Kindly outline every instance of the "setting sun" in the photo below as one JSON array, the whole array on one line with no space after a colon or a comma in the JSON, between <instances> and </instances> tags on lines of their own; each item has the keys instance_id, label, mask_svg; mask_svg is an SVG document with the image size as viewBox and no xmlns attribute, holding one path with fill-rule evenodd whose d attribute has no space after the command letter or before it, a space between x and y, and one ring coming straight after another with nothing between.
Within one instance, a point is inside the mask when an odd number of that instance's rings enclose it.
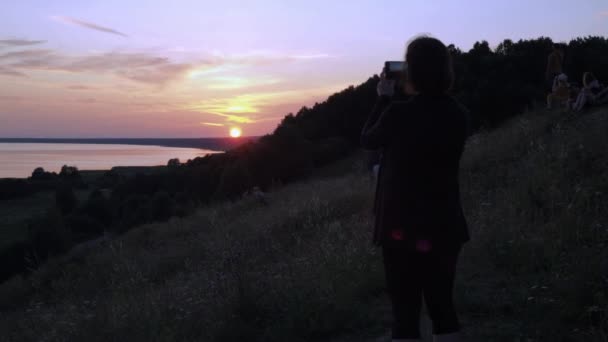
<instances>
[{"instance_id":1,"label":"setting sun","mask_svg":"<svg viewBox=\"0 0 608 342\"><path fill-rule=\"evenodd\" d=\"M241 136L242 132L242 130L241 129L237 127L234 127L230 129L230 136L233 138L237 138Z\"/></svg>"}]
</instances>

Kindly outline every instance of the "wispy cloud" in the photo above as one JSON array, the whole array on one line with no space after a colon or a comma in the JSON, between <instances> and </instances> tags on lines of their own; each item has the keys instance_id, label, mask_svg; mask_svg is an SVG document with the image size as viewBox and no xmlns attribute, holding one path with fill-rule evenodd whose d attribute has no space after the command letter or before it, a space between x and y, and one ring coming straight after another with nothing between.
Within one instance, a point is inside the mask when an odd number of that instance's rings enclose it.
<instances>
[{"instance_id":1,"label":"wispy cloud","mask_svg":"<svg viewBox=\"0 0 608 342\"><path fill-rule=\"evenodd\" d=\"M243 116L242 114L238 115L234 114L212 113L208 113L215 115L220 116L226 119L226 121L231 122L244 124L248 124L257 122L258 121L248 116Z\"/></svg>"},{"instance_id":2,"label":"wispy cloud","mask_svg":"<svg viewBox=\"0 0 608 342\"><path fill-rule=\"evenodd\" d=\"M187 105L185 109L202 113L215 115L224 118L227 122L246 123L252 123L256 122L254 115L259 112L259 107L265 103L265 101L257 96L253 95L242 95L237 97L225 98L218 98L203 100L191 105Z\"/></svg>"},{"instance_id":3,"label":"wispy cloud","mask_svg":"<svg viewBox=\"0 0 608 342\"><path fill-rule=\"evenodd\" d=\"M598 16L604 17L608 17L608 10L606 11L602 11L598 13L600 15Z\"/></svg>"},{"instance_id":4,"label":"wispy cloud","mask_svg":"<svg viewBox=\"0 0 608 342\"><path fill-rule=\"evenodd\" d=\"M321 59L329 58L333 57L327 54L312 54L310 55L296 55L290 56L294 59Z\"/></svg>"},{"instance_id":5,"label":"wispy cloud","mask_svg":"<svg viewBox=\"0 0 608 342\"><path fill-rule=\"evenodd\" d=\"M21 77L25 77L27 76L23 73L16 70L15 70L1 66L0 67L0 75L6 76Z\"/></svg>"},{"instance_id":6,"label":"wispy cloud","mask_svg":"<svg viewBox=\"0 0 608 342\"><path fill-rule=\"evenodd\" d=\"M35 49L31 50L15 51L5 53L0 55L0 61L5 60L17 60L21 61L23 60L38 59L47 57L53 54L53 50L43 49Z\"/></svg>"},{"instance_id":7,"label":"wispy cloud","mask_svg":"<svg viewBox=\"0 0 608 342\"><path fill-rule=\"evenodd\" d=\"M221 123L206 122L202 122L199 124L203 125L217 127L221 127L225 126L225 125Z\"/></svg>"},{"instance_id":8,"label":"wispy cloud","mask_svg":"<svg viewBox=\"0 0 608 342\"><path fill-rule=\"evenodd\" d=\"M16 39L2 39L4 40L0 40L0 45L9 46L28 46L42 44L46 42L45 40L36 40Z\"/></svg>"},{"instance_id":9,"label":"wispy cloud","mask_svg":"<svg viewBox=\"0 0 608 342\"><path fill-rule=\"evenodd\" d=\"M306 54L286 54L281 52L270 50L255 50L246 53L226 56L226 55L216 53L215 56L221 59L229 60L234 63L242 63L260 65L273 64L279 62L286 62L302 60L311 60L331 58L332 56L324 53Z\"/></svg>"},{"instance_id":10,"label":"wispy cloud","mask_svg":"<svg viewBox=\"0 0 608 342\"><path fill-rule=\"evenodd\" d=\"M89 104L95 103L98 101L94 98L78 98L80 99L76 99L76 103L77 102Z\"/></svg>"},{"instance_id":11,"label":"wispy cloud","mask_svg":"<svg viewBox=\"0 0 608 342\"><path fill-rule=\"evenodd\" d=\"M70 56L61 54L51 50L37 49L33 50L16 51L0 54L0 68L3 74L22 75L29 71L58 71L78 73L111 73L117 76L142 83L161 85L180 77L193 67L190 63L176 63L165 57L160 57L144 53L113 52L101 54L81 56Z\"/></svg>"},{"instance_id":12,"label":"wispy cloud","mask_svg":"<svg viewBox=\"0 0 608 342\"><path fill-rule=\"evenodd\" d=\"M205 115L214 115L223 118L226 124L234 123L247 124L251 124L269 121L276 121L284 116L284 114L300 107L303 98L311 102L325 98L327 93L333 93L338 90L346 88L350 84L331 84L323 87L313 87L304 89L298 88L280 90L276 91L254 92L233 96L203 99L183 105L179 109L191 112L196 112Z\"/></svg>"},{"instance_id":13,"label":"wispy cloud","mask_svg":"<svg viewBox=\"0 0 608 342\"><path fill-rule=\"evenodd\" d=\"M69 24L71 24L90 29L111 34L118 35L124 37L128 37L128 35L124 33L114 29L106 27L93 23L66 16L54 16L50 18L54 19L53 20Z\"/></svg>"},{"instance_id":14,"label":"wispy cloud","mask_svg":"<svg viewBox=\"0 0 608 342\"><path fill-rule=\"evenodd\" d=\"M81 85L77 84L75 85L70 85L66 87L67 89L74 90L94 90L98 88L94 87L85 85Z\"/></svg>"},{"instance_id":15,"label":"wispy cloud","mask_svg":"<svg viewBox=\"0 0 608 342\"><path fill-rule=\"evenodd\" d=\"M272 85L280 82L279 79L264 77L249 78L228 76L218 76L214 77L211 77L207 79L208 84L207 89L226 90L248 88L256 86Z\"/></svg>"},{"instance_id":16,"label":"wispy cloud","mask_svg":"<svg viewBox=\"0 0 608 342\"><path fill-rule=\"evenodd\" d=\"M246 124L255 123L270 120L262 115L269 107L275 105L276 99L284 99L291 96L291 91L280 91L278 92L250 93L231 97L206 99L184 106L183 110L194 111L203 114L208 114L221 117L227 122Z\"/></svg>"},{"instance_id":17,"label":"wispy cloud","mask_svg":"<svg viewBox=\"0 0 608 342\"><path fill-rule=\"evenodd\" d=\"M309 60L321 58L327 58L327 54L304 54L298 55L268 51L255 51L243 54L231 55L226 55L215 53L208 54L202 53L198 56L193 56L186 61L177 61L150 51L142 52L133 52L117 51L79 55L69 55L55 50L30 48L25 50L9 51L0 54L0 75L11 76L27 76L30 72L42 71L82 73L105 75L109 74L140 83L163 86L170 82L186 78L196 79L203 78L207 88L217 90L251 89L270 86L279 83L279 79L268 76L262 77L248 77L220 76L220 72L229 74L228 70L247 67L288 63L299 60ZM73 90L88 90L83 86L65 85Z\"/></svg>"}]
</instances>

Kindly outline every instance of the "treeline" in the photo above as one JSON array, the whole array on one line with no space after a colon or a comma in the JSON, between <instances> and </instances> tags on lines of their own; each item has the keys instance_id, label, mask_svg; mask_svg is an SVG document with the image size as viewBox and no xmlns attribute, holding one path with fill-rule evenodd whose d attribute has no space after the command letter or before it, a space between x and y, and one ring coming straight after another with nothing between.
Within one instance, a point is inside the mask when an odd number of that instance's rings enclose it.
<instances>
[{"instance_id":1,"label":"treeline","mask_svg":"<svg viewBox=\"0 0 608 342\"><path fill-rule=\"evenodd\" d=\"M20 270L37 265L28 260L41 260L51 255L65 252L73 243L94 237L105 231L120 233L140 224L165 220L173 216L186 215L202 204L212 201L237 198L254 187L264 190L274 185L306 177L313 169L343 157L357 147L361 128L375 102L378 76L373 76L365 82L332 95L325 101L286 115L273 133L246 143L223 154L215 154L181 163L175 160L169 161L166 172L144 173L128 176L111 171L87 186L91 189L88 198L81 203L73 196L73 187L82 186L76 178L67 182L57 175L34 174L30 180L15 184L6 192L14 195L16 186L25 189L30 185L53 187L56 192L56 204L46 216L31 222L29 240L13 248L0 258L14 263L7 270ZM543 100L546 94L545 75L546 60L554 44L549 38L515 41L506 40L492 50L486 42L477 42L470 51L464 52L452 45L448 46L454 58L456 77L453 95L469 108L476 128L484 127L491 128ZM602 37L589 37L572 40L565 47L565 71L572 80L580 79L584 71L591 71L601 80L608 80L608 41Z\"/></svg>"},{"instance_id":2,"label":"treeline","mask_svg":"<svg viewBox=\"0 0 608 342\"><path fill-rule=\"evenodd\" d=\"M545 79L546 63L554 42L547 37L533 40L521 40L517 42L505 40L492 50L486 41L476 43L470 51L464 52L452 45L448 46L453 56L457 81L454 86L454 95L462 101L471 111L478 126L493 127L528 108L534 108L536 102L543 101L548 91ZM608 81L608 59L604 57L608 52L608 40L604 37L588 37L575 39L566 44L561 42L564 52L564 71L569 77L570 82L581 85L583 72L593 72L600 81Z\"/></svg>"}]
</instances>

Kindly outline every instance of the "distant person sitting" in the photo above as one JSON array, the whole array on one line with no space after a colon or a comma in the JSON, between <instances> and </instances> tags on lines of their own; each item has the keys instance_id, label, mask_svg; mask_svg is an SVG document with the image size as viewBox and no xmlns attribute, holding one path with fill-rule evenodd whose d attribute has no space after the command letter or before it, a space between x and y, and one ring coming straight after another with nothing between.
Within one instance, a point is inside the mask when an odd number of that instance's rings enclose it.
<instances>
[{"instance_id":1,"label":"distant person sitting","mask_svg":"<svg viewBox=\"0 0 608 342\"><path fill-rule=\"evenodd\" d=\"M547 96L547 109L552 109L555 105L562 106L567 106L570 95L570 88L568 82L568 78L566 74L561 74L555 77L552 88L552 92Z\"/></svg>"},{"instance_id":2,"label":"distant person sitting","mask_svg":"<svg viewBox=\"0 0 608 342\"><path fill-rule=\"evenodd\" d=\"M461 206L459 191L459 163L468 133L467 113L457 101L447 94L453 82L453 67L449 51L443 43L435 38L423 37L414 40L407 46L404 91L413 96L406 101L395 101L395 81L382 77L377 87L379 98L362 131L361 142L364 148L383 151L374 206L375 218L374 242L382 246L387 285L392 303L394 322L392 335L393 341L417 341L421 336L419 324L423 297L432 321L435 341L458 341L459 323L453 303L452 294L457 260L462 246L469 238L467 225Z\"/></svg>"},{"instance_id":3,"label":"distant person sitting","mask_svg":"<svg viewBox=\"0 0 608 342\"><path fill-rule=\"evenodd\" d=\"M552 51L549 55L548 58L546 72L545 71L547 83L551 88L552 87L555 77L563 73L563 68L564 52L561 44L554 44Z\"/></svg>"},{"instance_id":4,"label":"distant person sitting","mask_svg":"<svg viewBox=\"0 0 608 342\"><path fill-rule=\"evenodd\" d=\"M571 108L575 111L582 111L586 106L595 104L600 103L603 97L605 97L605 91L602 90L602 87L599 82L591 72L585 72L583 76L583 86L579 93L575 102Z\"/></svg>"}]
</instances>

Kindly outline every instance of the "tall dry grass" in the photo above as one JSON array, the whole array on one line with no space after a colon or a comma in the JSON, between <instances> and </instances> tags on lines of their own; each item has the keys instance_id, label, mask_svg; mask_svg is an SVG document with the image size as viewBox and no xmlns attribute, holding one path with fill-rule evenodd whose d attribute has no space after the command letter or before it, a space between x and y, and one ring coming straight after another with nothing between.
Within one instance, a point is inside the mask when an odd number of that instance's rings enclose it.
<instances>
[{"instance_id":1,"label":"tall dry grass","mask_svg":"<svg viewBox=\"0 0 608 342\"><path fill-rule=\"evenodd\" d=\"M50 263L27 280L15 279L0 288L3 303L14 307L2 312L0 339L13 340L129 341L226 340L285 341L297 336L302 340L312 340L355 329L370 319L369 312L363 309L367 300L381 290L381 274L375 259L375 251L369 242L369 215L371 182L361 175L359 163L348 167L350 174L339 179L316 180L290 186L271 193L268 207L251 199L204 208L190 218L173 220L168 223L141 227L99 247L83 259L59 264ZM14 296L26 291L20 299Z\"/></svg>"}]
</instances>

